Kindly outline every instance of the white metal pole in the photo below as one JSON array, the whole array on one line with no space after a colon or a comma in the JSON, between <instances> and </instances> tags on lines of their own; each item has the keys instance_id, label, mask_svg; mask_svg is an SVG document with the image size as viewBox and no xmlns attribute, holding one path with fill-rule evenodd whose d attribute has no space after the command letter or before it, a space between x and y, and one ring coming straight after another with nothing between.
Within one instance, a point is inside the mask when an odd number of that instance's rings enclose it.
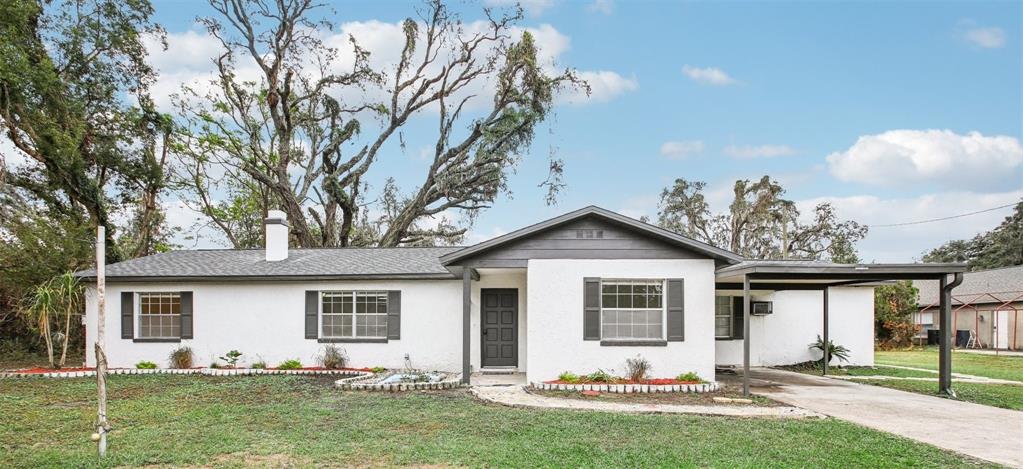
<instances>
[{"instance_id":1,"label":"white metal pole","mask_svg":"<svg viewBox=\"0 0 1023 469\"><path fill-rule=\"evenodd\" d=\"M97 334L95 346L96 362L97 367L96 371L98 395L98 415L96 437L98 444L98 452L100 459L106 455L107 441L106 435L108 431L105 378L107 370L107 363L105 353L105 227L101 225L97 227L96 254L97 310Z\"/></svg>"}]
</instances>

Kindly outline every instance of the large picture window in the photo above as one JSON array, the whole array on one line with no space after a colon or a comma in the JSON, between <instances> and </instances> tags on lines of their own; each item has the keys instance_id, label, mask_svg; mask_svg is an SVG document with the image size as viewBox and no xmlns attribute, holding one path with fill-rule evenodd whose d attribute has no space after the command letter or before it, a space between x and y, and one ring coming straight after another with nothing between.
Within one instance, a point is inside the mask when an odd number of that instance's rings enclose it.
<instances>
[{"instance_id":1,"label":"large picture window","mask_svg":"<svg viewBox=\"0 0 1023 469\"><path fill-rule=\"evenodd\" d=\"M662 280L602 280L601 285L601 338L611 340L661 340L664 335L664 289Z\"/></svg>"},{"instance_id":2,"label":"large picture window","mask_svg":"<svg viewBox=\"0 0 1023 469\"><path fill-rule=\"evenodd\" d=\"M177 339L181 337L181 298L179 292L164 292L160 293L138 293L138 301L138 326L137 337L145 339Z\"/></svg>"},{"instance_id":3,"label":"large picture window","mask_svg":"<svg viewBox=\"0 0 1023 469\"><path fill-rule=\"evenodd\" d=\"M320 316L321 338L387 338L387 321L388 293L384 291L328 291L321 294L321 312Z\"/></svg>"},{"instance_id":4,"label":"large picture window","mask_svg":"<svg viewBox=\"0 0 1023 469\"><path fill-rule=\"evenodd\" d=\"M732 298L727 296L715 296L715 334L716 338L732 338L733 310L733 305Z\"/></svg>"}]
</instances>

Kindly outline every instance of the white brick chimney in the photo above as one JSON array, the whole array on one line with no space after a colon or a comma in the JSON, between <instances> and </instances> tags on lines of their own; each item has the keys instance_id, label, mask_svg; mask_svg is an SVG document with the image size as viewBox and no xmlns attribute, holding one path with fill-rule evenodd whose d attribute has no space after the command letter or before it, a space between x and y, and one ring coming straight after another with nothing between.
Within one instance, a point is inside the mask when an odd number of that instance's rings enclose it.
<instances>
[{"instance_id":1,"label":"white brick chimney","mask_svg":"<svg viewBox=\"0 0 1023 469\"><path fill-rule=\"evenodd\" d=\"M264 221L265 229L265 257L266 261L278 261L287 259L288 255L289 228L287 222L287 216L285 212L278 210L271 210L267 212L267 217Z\"/></svg>"}]
</instances>

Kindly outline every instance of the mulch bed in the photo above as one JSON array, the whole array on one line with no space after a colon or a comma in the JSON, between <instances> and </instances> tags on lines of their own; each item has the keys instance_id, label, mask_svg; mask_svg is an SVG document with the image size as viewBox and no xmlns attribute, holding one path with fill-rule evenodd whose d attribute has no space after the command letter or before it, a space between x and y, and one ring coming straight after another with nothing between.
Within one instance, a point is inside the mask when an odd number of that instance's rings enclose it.
<instances>
[{"instance_id":1,"label":"mulch bed","mask_svg":"<svg viewBox=\"0 0 1023 469\"><path fill-rule=\"evenodd\" d=\"M671 378L657 378L638 381L623 378L612 381L595 381L586 379L582 379L570 382L561 380L555 380L545 381L545 383L550 384L598 384L600 385L609 384L656 385L682 385L701 384L701 381L681 381Z\"/></svg>"}]
</instances>

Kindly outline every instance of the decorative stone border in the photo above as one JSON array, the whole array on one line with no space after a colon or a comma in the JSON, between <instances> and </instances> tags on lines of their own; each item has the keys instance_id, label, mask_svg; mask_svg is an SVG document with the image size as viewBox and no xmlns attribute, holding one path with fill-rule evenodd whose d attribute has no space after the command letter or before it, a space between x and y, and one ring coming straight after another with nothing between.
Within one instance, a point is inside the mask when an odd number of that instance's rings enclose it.
<instances>
[{"instance_id":1,"label":"decorative stone border","mask_svg":"<svg viewBox=\"0 0 1023 469\"><path fill-rule=\"evenodd\" d=\"M380 392L384 391L389 392L420 390L441 390L458 388L462 386L461 379L461 375L453 375L439 382L421 383L369 383L365 382L377 375L370 373L368 375L343 378L336 381L335 385L338 389L347 390L372 391Z\"/></svg>"},{"instance_id":2,"label":"decorative stone border","mask_svg":"<svg viewBox=\"0 0 1023 469\"><path fill-rule=\"evenodd\" d=\"M636 393L703 393L716 391L721 388L717 382L690 384L659 385L631 384L573 384L539 383L530 383L531 389L544 390L571 391L592 391L623 394Z\"/></svg>"},{"instance_id":3,"label":"decorative stone border","mask_svg":"<svg viewBox=\"0 0 1023 469\"><path fill-rule=\"evenodd\" d=\"M310 370L306 369L292 370L264 369L226 369L204 368L178 369L144 369L116 368L107 370L107 375L136 375L159 374L176 374L189 375L198 374L210 376L270 375L333 375L363 377L373 376L373 372L354 370ZM67 378L90 377L96 376L96 370L57 372L38 373L0 372L0 378Z\"/></svg>"}]
</instances>

